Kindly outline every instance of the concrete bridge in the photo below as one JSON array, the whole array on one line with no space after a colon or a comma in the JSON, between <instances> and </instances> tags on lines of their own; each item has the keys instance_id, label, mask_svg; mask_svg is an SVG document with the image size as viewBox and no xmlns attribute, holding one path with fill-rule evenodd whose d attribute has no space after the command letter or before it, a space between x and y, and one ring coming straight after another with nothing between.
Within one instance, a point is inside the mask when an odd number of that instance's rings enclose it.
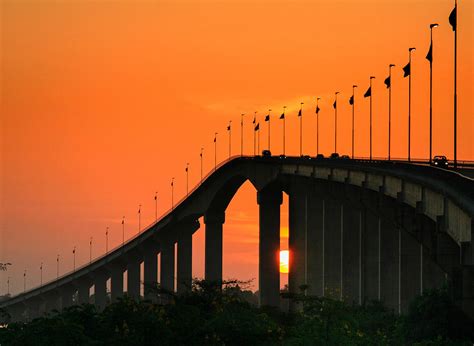
<instances>
[{"instance_id":1,"label":"concrete bridge","mask_svg":"<svg viewBox=\"0 0 474 346\"><path fill-rule=\"evenodd\" d=\"M60 309L73 304L89 302L92 286L94 293L94 303L101 309L108 303L107 282L110 278L112 302L124 294L124 275L126 271L127 294L137 299L141 297L141 283L144 283L144 298L150 297L150 286L159 282L163 288L180 293L190 288L192 279L192 234L200 227L198 219L203 216L205 227L205 280L222 280L222 247L226 208L241 185L248 179L256 189L256 201L259 206L259 293L261 305L280 306L279 258L280 242L280 208L283 193L289 194L289 239L290 259L289 292L298 292L301 285L307 285L307 294L331 296L360 304L370 300L380 300L398 312L405 312L410 301L424 290L449 283L453 296L466 312L474 316L474 252L472 240L474 226L474 180L458 173L427 166L383 161L343 160L266 157L237 157L221 165L171 211L136 237L91 263L42 286L20 294L0 304L16 319L28 319L53 309ZM156 259L160 253L160 269ZM175 288L175 261L177 268ZM140 267L144 267L142 278Z\"/></svg>"}]
</instances>

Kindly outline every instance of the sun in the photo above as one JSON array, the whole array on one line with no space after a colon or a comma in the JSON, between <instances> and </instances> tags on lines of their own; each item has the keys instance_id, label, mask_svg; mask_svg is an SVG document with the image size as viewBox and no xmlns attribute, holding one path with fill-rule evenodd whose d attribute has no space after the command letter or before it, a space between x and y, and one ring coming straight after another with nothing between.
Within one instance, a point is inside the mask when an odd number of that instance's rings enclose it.
<instances>
[{"instance_id":1,"label":"sun","mask_svg":"<svg viewBox=\"0 0 474 346\"><path fill-rule=\"evenodd\" d=\"M281 250L280 253L280 273L285 273L285 274L289 273L289 250Z\"/></svg>"}]
</instances>

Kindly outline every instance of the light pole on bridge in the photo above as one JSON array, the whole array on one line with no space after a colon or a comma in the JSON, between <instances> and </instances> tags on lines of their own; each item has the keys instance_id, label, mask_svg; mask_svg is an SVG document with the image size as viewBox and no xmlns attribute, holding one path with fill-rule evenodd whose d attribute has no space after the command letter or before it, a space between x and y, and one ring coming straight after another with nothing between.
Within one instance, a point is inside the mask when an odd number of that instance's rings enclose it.
<instances>
[{"instance_id":1,"label":"light pole on bridge","mask_svg":"<svg viewBox=\"0 0 474 346\"><path fill-rule=\"evenodd\" d=\"M124 245L125 235L125 216L123 216L122 219L121 223L122 225L122 245Z\"/></svg>"},{"instance_id":2,"label":"light pole on bridge","mask_svg":"<svg viewBox=\"0 0 474 346\"><path fill-rule=\"evenodd\" d=\"M26 274L27 272L25 268L23 275L24 281L23 279L24 283L24 292L26 292Z\"/></svg>"},{"instance_id":3,"label":"light pole on bridge","mask_svg":"<svg viewBox=\"0 0 474 346\"><path fill-rule=\"evenodd\" d=\"M286 153L286 138L285 134L286 130L286 117L285 119L286 106L283 106L283 113L281 115L279 119L283 120L283 155L287 154Z\"/></svg>"},{"instance_id":4,"label":"light pole on bridge","mask_svg":"<svg viewBox=\"0 0 474 346\"><path fill-rule=\"evenodd\" d=\"M429 157L429 162L431 165L432 159L432 88L432 78L433 72L432 74L433 60L433 28L440 26L436 23L432 23L434 24L430 24L430 48L428 53L426 57L430 64L430 130Z\"/></svg>"},{"instance_id":5,"label":"light pole on bridge","mask_svg":"<svg viewBox=\"0 0 474 346\"><path fill-rule=\"evenodd\" d=\"M318 97L317 99L316 110L315 109L316 117L316 142L317 156L319 153L319 114L320 110L319 105L319 100L322 98Z\"/></svg>"},{"instance_id":6,"label":"light pole on bridge","mask_svg":"<svg viewBox=\"0 0 474 346\"><path fill-rule=\"evenodd\" d=\"M337 96L340 92L336 91L338 92L335 92L335 100L333 106L333 107L335 111L334 132L334 153L337 153Z\"/></svg>"},{"instance_id":7,"label":"light pole on bridge","mask_svg":"<svg viewBox=\"0 0 474 346\"><path fill-rule=\"evenodd\" d=\"M300 104L300 109L298 113L298 116L300 120L300 156L304 155L303 154L303 120L302 107L304 103L302 101Z\"/></svg>"},{"instance_id":8,"label":"light pole on bridge","mask_svg":"<svg viewBox=\"0 0 474 346\"><path fill-rule=\"evenodd\" d=\"M229 149L228 156L229 160L231 156L231 151L232 135L232 120L230 120L227 129L229 136L228 138L229 142L229 146L228 151Z\"/></svg>"},{"instance_id":9,"label":"light pole on bridge","mask_svg":"<svg viewBox=\"0 0 474 346\"><path fill-rule=\"evenodd\" d=\"M43 262L41 262L40 267L40 286L42 286L42 283L43 279L42 281L43 275Z\"/></svg>"},{"instance_id":10,"label":"light pole on bridge","mask_svg":"<svg viewBox=\"0 0 474 346\"><path fill-rule=\"evenodd\" d=\"M217 137L218 133L216 132L215 131L214 142L215 160L215 164L214 171L216 170L217 164Z\"/></svg>"},{"instance_id":11,"label":"light pole on bridge","mask_svg":"<svg viewBox=\"0 0 474 346\"><path fill-rule=\"evenodd\" d=\"M268 122L268 150L271 151L271 113L272 109L269 109L269 113L268 114L265 118L265 122Z\"/></svg>"},{"instance_id":12,"label":"light pole on bridge","mask_svg":"<svg viewBox=\"0 0 474 346\"><path fill-rule=\"evenodd\" d=\"M391 93L392 89L391 74L392 67L396 67L395 66L394 64L390 64L389 67L389 74L388 78L386 78L384 82L386 85L388 89L388 94L389 98L388 107L389 107L388 112L388 159L390 162L391 158Z\"/></svg>"},{"instance_id":13,"label":"light pole on bridge","mask_svg":"<svg viewBox=\"0 0 474 346\"><path fill-rule=\"evenodd\" d=\"M204 149L205 148L201 147L200 154L200 169L201 183L202 185L203 177L203 155Z\"/></svg>"},{"instance_id":14,"label":"light pole on bridge","mask_svg":"<svg viewBox=\"0 0 474 346\"><path fill-rule=\"evenodd\" d=\"M407 65L403 68L404 73L404 77L409 77L408 84L409 84L408 89L408 161L411 161L411 80L412 76L411 69L411 63L412 51L416 51L416 48L412 47L408 49L409 53L409 61Z\"/></svg>"},{"instance_id":15,"label":"light pole on bridge","mask_svg":"<svg viewBox=\"0 0 474 346\"><path fill-rule=\"evenodd\" d=\"M89 244L90 246L90 264L92 261L92 246L93 238L91 235Z\"/></svg>"},{"instance_id":16,"label":"light pole on bridge","mask_svg":"<svg viewBox=\"0 0 474 346\"><path fill-rule=\"evenodd\" d=\"M352 148L351 153L352 159L354 159L355 143L355 88L357 88L357 85L353 85L352 88L353 93L352 94L351 99L350 97L349 102L352 107Z\"/></svg>"},{"instance_id":17,"label":"light pole on bridge","mask_svg":"<svg viewBox=\"0 0 474 346\"><path fill-rule=\"evenodd\" d=\"M186 194L188 197L189 193L189 163L187 163L186 166L185 170L186 174Z\"/></svg>"},{"instance_id":18,"label":"light pole on bridge","mask_svg":"<svg viewBox=\"0 0 474 346\"><path fill-rule=\"evenodd\" d=\"M138 234L140 234L141 228L141 204L139 204L138 213Z\"/></svg>"},{"instance_id":19,"label":"light pole on bridge","mask_svg":"<svg viewBox=\"0 0 474 346\"><path fill-rule=\"evenodd\" d=\"M245 113L242 113L241 116L241 158L243 155L244 137L244 119L243 121Z\"/></svg>"},{"instance_id":20,"label":"light pole on bridge","mask_svg":"<svg viewBox=\"0 0 474 346\"><path fill-rule=\"evenodd\" d=\"M106 227L105 238L106 236L106 255L108 252L108 237L109 227Z\"/></svg>"},{"instance_id":21,"label":"light pole on bridge","mask_svg":"<svg viewBox=\"0 0 474 346\"><path fill-rule=\"evenodd\" d=\"M57 258L57 280L59 277L59 264L60 256L58 253Z\"/></svg>"},{"instance_id":22,"label":"light pole on bridge","mask_svg":"<svg viewBox=\"0 0 474 346\"><path fill-rule=\"evenodd\" d=\"M172 177L171 184L171 208L173 211L174 207L174 177Z\"/></svg>"},{"instance_id":23,"label":"light pole on bridge","mask_svg":"<svg viewBox=\"0 0 474 346\"><path fill-rule=\"evenodd\" d=\"M75 271L75 260L76 248L75 245L72 252L73 254L73 271Z\"/></svg>"}]
</instances>

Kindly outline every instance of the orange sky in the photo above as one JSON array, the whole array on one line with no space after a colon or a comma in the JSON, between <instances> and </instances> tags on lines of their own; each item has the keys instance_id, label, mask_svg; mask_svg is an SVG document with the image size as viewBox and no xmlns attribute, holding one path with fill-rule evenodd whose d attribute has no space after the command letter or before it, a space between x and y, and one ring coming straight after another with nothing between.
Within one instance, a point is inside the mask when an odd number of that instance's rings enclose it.
<instances>
[{"instance_id":1,"label":"orange sky","mask_svg":"<svg viewBox=\"0 0 474 346\"><path fill-rule=\"evenodd\" d=\"M261 118L270 107L276 115L287 105L287 154L298 154L298 126L296 111L300 102L304 102L304 152L315 154L315 96L322 97L320 119L320 149L327 155L333 150L333 97L335 91L340 91L338 152L350 154L350 107L347 101L353 84L357 84L356 155L368 156L368 100L361 98L374 74L374 156L387 156L387 92L383 84L390 62L398 65L393 71L393 130L392 157L406 156L407 100L407 80L402 78L401 68L406 64L410 45L419 48L413 55L412 157L428 157L428 63L425 58L429 45L429 23L438 22L441 26L435 30L434 73L434 154L445 154L452 159L452 105L453 33L447 19L454 3L449 0L280 1L272 0L251 1L157 0L85 1L1 0L1 120L0 260L15 263L8 274L0 273L0 295L6 291L6 275L11 276L11 291L17 292L23 288L22 275L26 267L29 288L39 283L39 264L44 261L44 281L55 277L56 254L61 254L61 273L72 268L72 247L77 246L77 264L89 261L89 236L94 236L94 256L105 250L105 227L110 226L110 248L121 241L120 220L125 214L128 237L136 233L138 204L142 204L142 224L149 224L154 218L154 192L159 191L159 213L170 207L170 178L175 177L176 197L185 193L185 164L190 163L190 182L194 185L199 180L199 150L204 145L206 172L213 166L213 133L218 132L218 159L227 157L228 143L225 128L231 118L237 126L240 113L247 113L245 153L253 152L250 120L257 109ZM247 183L229 206L225 231L224 277L257 278L258 218L255 191ZM459 123L458 158L473 160L473 50L472 1L459 0ZM194 275L203 276L203 231L195 235ZM281 123L275 118L272 124L273 152L281 152ZM233 135L233 153L239 152L239 133L236 125ZM267 127L262 125L262 148L266 146ZM286 202L281 215L287 225Z\"/></svg>"}]
</instances>

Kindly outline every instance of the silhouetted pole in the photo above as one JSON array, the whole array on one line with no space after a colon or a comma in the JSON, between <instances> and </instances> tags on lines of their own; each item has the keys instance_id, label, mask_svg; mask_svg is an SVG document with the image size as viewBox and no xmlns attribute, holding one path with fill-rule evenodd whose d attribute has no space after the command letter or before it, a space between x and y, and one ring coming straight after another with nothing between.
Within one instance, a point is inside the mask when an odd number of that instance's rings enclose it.
<instances>
[{"instance_id":1,"label":"silhouetted pole","mask_svg":"<svg viewBox=\"0 0 474 346\"><path fill-rule=\"evenodd\" d=\"M430 24L430 49L426 58L429 60L430 66L430 133L429 154L429 162L431 165L432 159L432 106L432 77L433 57L433 53L434 49L433 44L433 28L437 27L439 25L436 23L432 24Z\"/></svg>"},{"instance_id":2,"label":"silhouetted pole","mask_svg":"<svg viewBox=\"0 0 474 346\"><path fill-rule=\"evenodd\" d=\"M455 6L450 14L449 18L449 22L451 25L454 32L454 168L457 168L457 30L457 0L455 0Z\"/></svg>"},{"instance_id":3,"label":"silhouetted pole","mask_svg":"<svg viewBox=\"0 0 474 346\"><path fill-rule=\"evenodd\" d=\"M201 182L202 184L203 178L203 154L204 148L201 148L200 155L200 168Z\"/></svg>"},{"instance_id":4,"label":"silhouetted pole","mask_svg":"<svg viewBox=\"0 0 474 346\"><path fill-rule=\"evenodd\" d=\"M26 292L26 270L25 268L23 276L24 278L24 292Z\"/></svg>"},{"instance_id":5,"label":"silhouetted pole","mask_svg":"<svg viewBox=\"0 0 474 346\"><path fill-rule=\"evenodd\" d=\"M255 127L256 127L256 117L257 111L255 111L254 114L254 118L252 124L253 122L254 130L253 136L254 142L254 156L256 156L256 139L257 131Z\"/></svg>"},{"instance_id":6,"label":"silhouetted pole","mask_svg":"<svg viewBox=\"0 0 474 346\"><path fill-rule=\"evenodd\" d=\"M73 254L73 271L75 271L75 258L76 248L75 245L72 252Z\"/></svg>"},{"instance_id":7,"label":"silhouetted pole","mask_svg":"<svg viewBox=\"0 0 474 346\"><path fill-rule=\"evenodd\" d=\"M270 142L271 136L271 109L269 109L269 112L265 119L266 122L268 122L268 150L271 151L271 140Z\"/></svg>"},{"instance_id":8,"label":"silhouetted pole","mask_svg":"<svg viewBox=\"0 0 474 346\"><path fill-rule=\"evenodd\" d=\"M171 208L173 211L174 207L174 176L171 181Z\"/></svg>"},{"instance_id":9,"label":"silhouetted pole","mask_svg":"<svg viewBox=\"0 0 474 346\"><path fill-rule=\"evenodd\" d=\"M316 117L316 142L317 156L319 153L319 114L320 110L319 105L319 100L322 98L318 97L317 99L316 110L315 109Z\"/></svg>"},{"instance_id":10,"label":"silhouetted pole","mask_svg":"<svg viewBox=\"0 0 474 346\"><path fill-rule=\"evenodd\" d=\"M12 277L7 277L7 295L11 294L10 293L10 278Z\"/></svg>"},{"instance_id":11,"label":"silhouetted pole","mask_svg":"<svg viewBox=\"0 0 474 346\"><path fill-rule=\"evenodd\" d=\"M283 121L283 155L285 155L286 151L286 120L285 116L286 106L283 107L283 112L280 117Z\"/></svg>"},{"instance_id":12,"label":"silhouetted pole","mask_svg":"<svg viewBox=\"0 0 474 346\"><path fill-rule=\"evenodd\" d=\"M370 153L370 160L372 160L372 121L373 118L372 113L372 80L376 78L373 76L371 76L369 81L370 85L369 89L370 91L369 97L370 111L370 124L369 128L370 135L369 133L370 141L369 139L370 147L369 149Z\"/></svg>"},{"instance_id":13,"label":"silhouetted pole","mask_svg":"<svg viewBox=\"0 0 474 346\"><path fill-rule=\"evenodd\" d=\"M408 64L409 68L408 72L409 82L409 92L408 111L408 161L411 161L411 80L412 76L411 61L412 51L416 50L416 48L412 47L410 48L409 49L409 62ZM405 76L407 72L405 70Z\"/></svg>"},{"instance_id":14,"label":"silhouetted pole","mask_svg":"<svg viewBox=\"0 0 474 346\"><path fill-rule=\"evenodd\" d=\"M242 113L241 116L241 156L243 156L243 152L244 138L244 115L246 114Z\"/></svg>"},{"instance_id":15,"label":"silhouetted pole","mask_svg":"<svg viewBox=\"0 0 474 346\"><path fill-rule=\"evenodd\" d=\"M390 63L389 68L389 78L388 76L389 84L387 85L388 89L389 103L388 108L389 106L388 115L388 160L391 160L391 95L392 87L391 74L391 70L395 65Z\"/></svg>"},{"instance_id":16,"label":"silhouetted pole","mask_svg":"<svg viewBox=\"0 0 474 346\"><path fill-rule=\"evenodd\" d=\"M304 103L302 101L300 104L300 109L298 115L300 119L300 156L304 155L303 154L303 120L302 107Z\"/></svg>"},{"instance_id":17,"label":"silhouetted pole","mask_svg":"<svg viewBox=\"0 0 474 346\"><path fill-rule=\"evenodd\" d=\"M93 237L90 237L90 264L92 261L92 245Z\"/></svg>"},{"instance_id":18,"label":"silhouetted pole","mask_svg":"<svg viewBox=\"0 0 474 346\"><path fill-rule=\"evenodd\" d=\"M155 221L157 221L157 208L158 210L157 205L157 201L158 195L157 197L157 192L155 192L154 200L155 204Z\"/></svg>"},{"instance_id":19,"label":"silhouetted pole","mask_svg":"<svg viewBox=\"0 0 474 346\"><path fill-rule=\"evenodd\" d=\"M43 262L41 262L40 267L40 286L42 286L43 278Z\"/></svg>"},{"instance_id":20,"label":"silhouetted pole","mask_svg":"<svg viewBox=\"0 0 474 346\"><path fill-rule=\"evenodd\" d=\"M123 216L122 221L122 245L124 245L125 235L125 216Z\"/></svg>"},{"instance_id":21,"label":"silhouetted pole","mask_svg":"<svg viewBox=\"0 0 474 346\"><path fill-rule=\"evenodd\" d=\"M140 233L141 229L141 204L139 205L138 214L138 233Z\"/></svg>"},{"instance_id":22,"label":"silhouetted pole","mask_svg":"<svg viewBox=\"0 0 474 346\"><path fill-rule=\"evenodd\" d=\"M106 241L106 255L108 252L108 239L109 227L106 227L106 233L105 231Z\"/></svg>"},{"instance_id":23,"label":"silhouetted pole","mask_svg":"<svg viewBox=\"0 0 474 346\"><path fill-rule=\"evenodd\" d=\"M350 103L352 107L352 148L351 152L352 156L352 159L354 159L355 143L355 88L358 86L354 84L352 88L353 90L352 98L350 99Z\"/></svg>"},{"instance_id":24,"label":"silhouetted pole","mask_svg":"<svg viewBox=\"0 0 474 346\"><path fill-rule=\"evenodd\" d=\"M337 96L339 93L340 92L335 92L335 100L333 106L335 110L335 124L334 128L335 132L334 141L334 153L337 153Z\"/></svg>"},{"instance_id":25,"label":"silhouetted pole","mask_svg":"<svg viewBox=\"0 0 474 346\"><path fill-rule=\"evenodd\" d=\"M230 160L231 154L231 150L232 134L232 121L229 121L229 124L227 128L229 136L229 150L228 157Z\"/></svg>"},{"instance_id":26,"label":"silhouetted pole","mask_svg":"<svg viewBox=\"0 0 474 346\"><path fill-rule=\"evenodd\" d=\"M187 163L186 166L185 170L186 176L186 194L188 197L189 193L189 163Z\"/></svg>"},{"instance_id":27,"label":"silhouetted pole","mask_svg":"<svg viewBox=\"0 0 474 346\"><path fill-rule=\"evenodd\" d=\"M59 264L60 256L58 253L57 258L57 278L59 278Z\"/></svg>"},{"instance_id":28,"label":"silhouetted pole","mask_svg":"<svg viewBox=\"0 0 474 346\"><path fill-rule=\"evenodd\" d=\"M214 142L215 160L215 166L214 171L216 170L217 164L217 134L219 133L215 132Z\"/></svg>"}]
</instances>

